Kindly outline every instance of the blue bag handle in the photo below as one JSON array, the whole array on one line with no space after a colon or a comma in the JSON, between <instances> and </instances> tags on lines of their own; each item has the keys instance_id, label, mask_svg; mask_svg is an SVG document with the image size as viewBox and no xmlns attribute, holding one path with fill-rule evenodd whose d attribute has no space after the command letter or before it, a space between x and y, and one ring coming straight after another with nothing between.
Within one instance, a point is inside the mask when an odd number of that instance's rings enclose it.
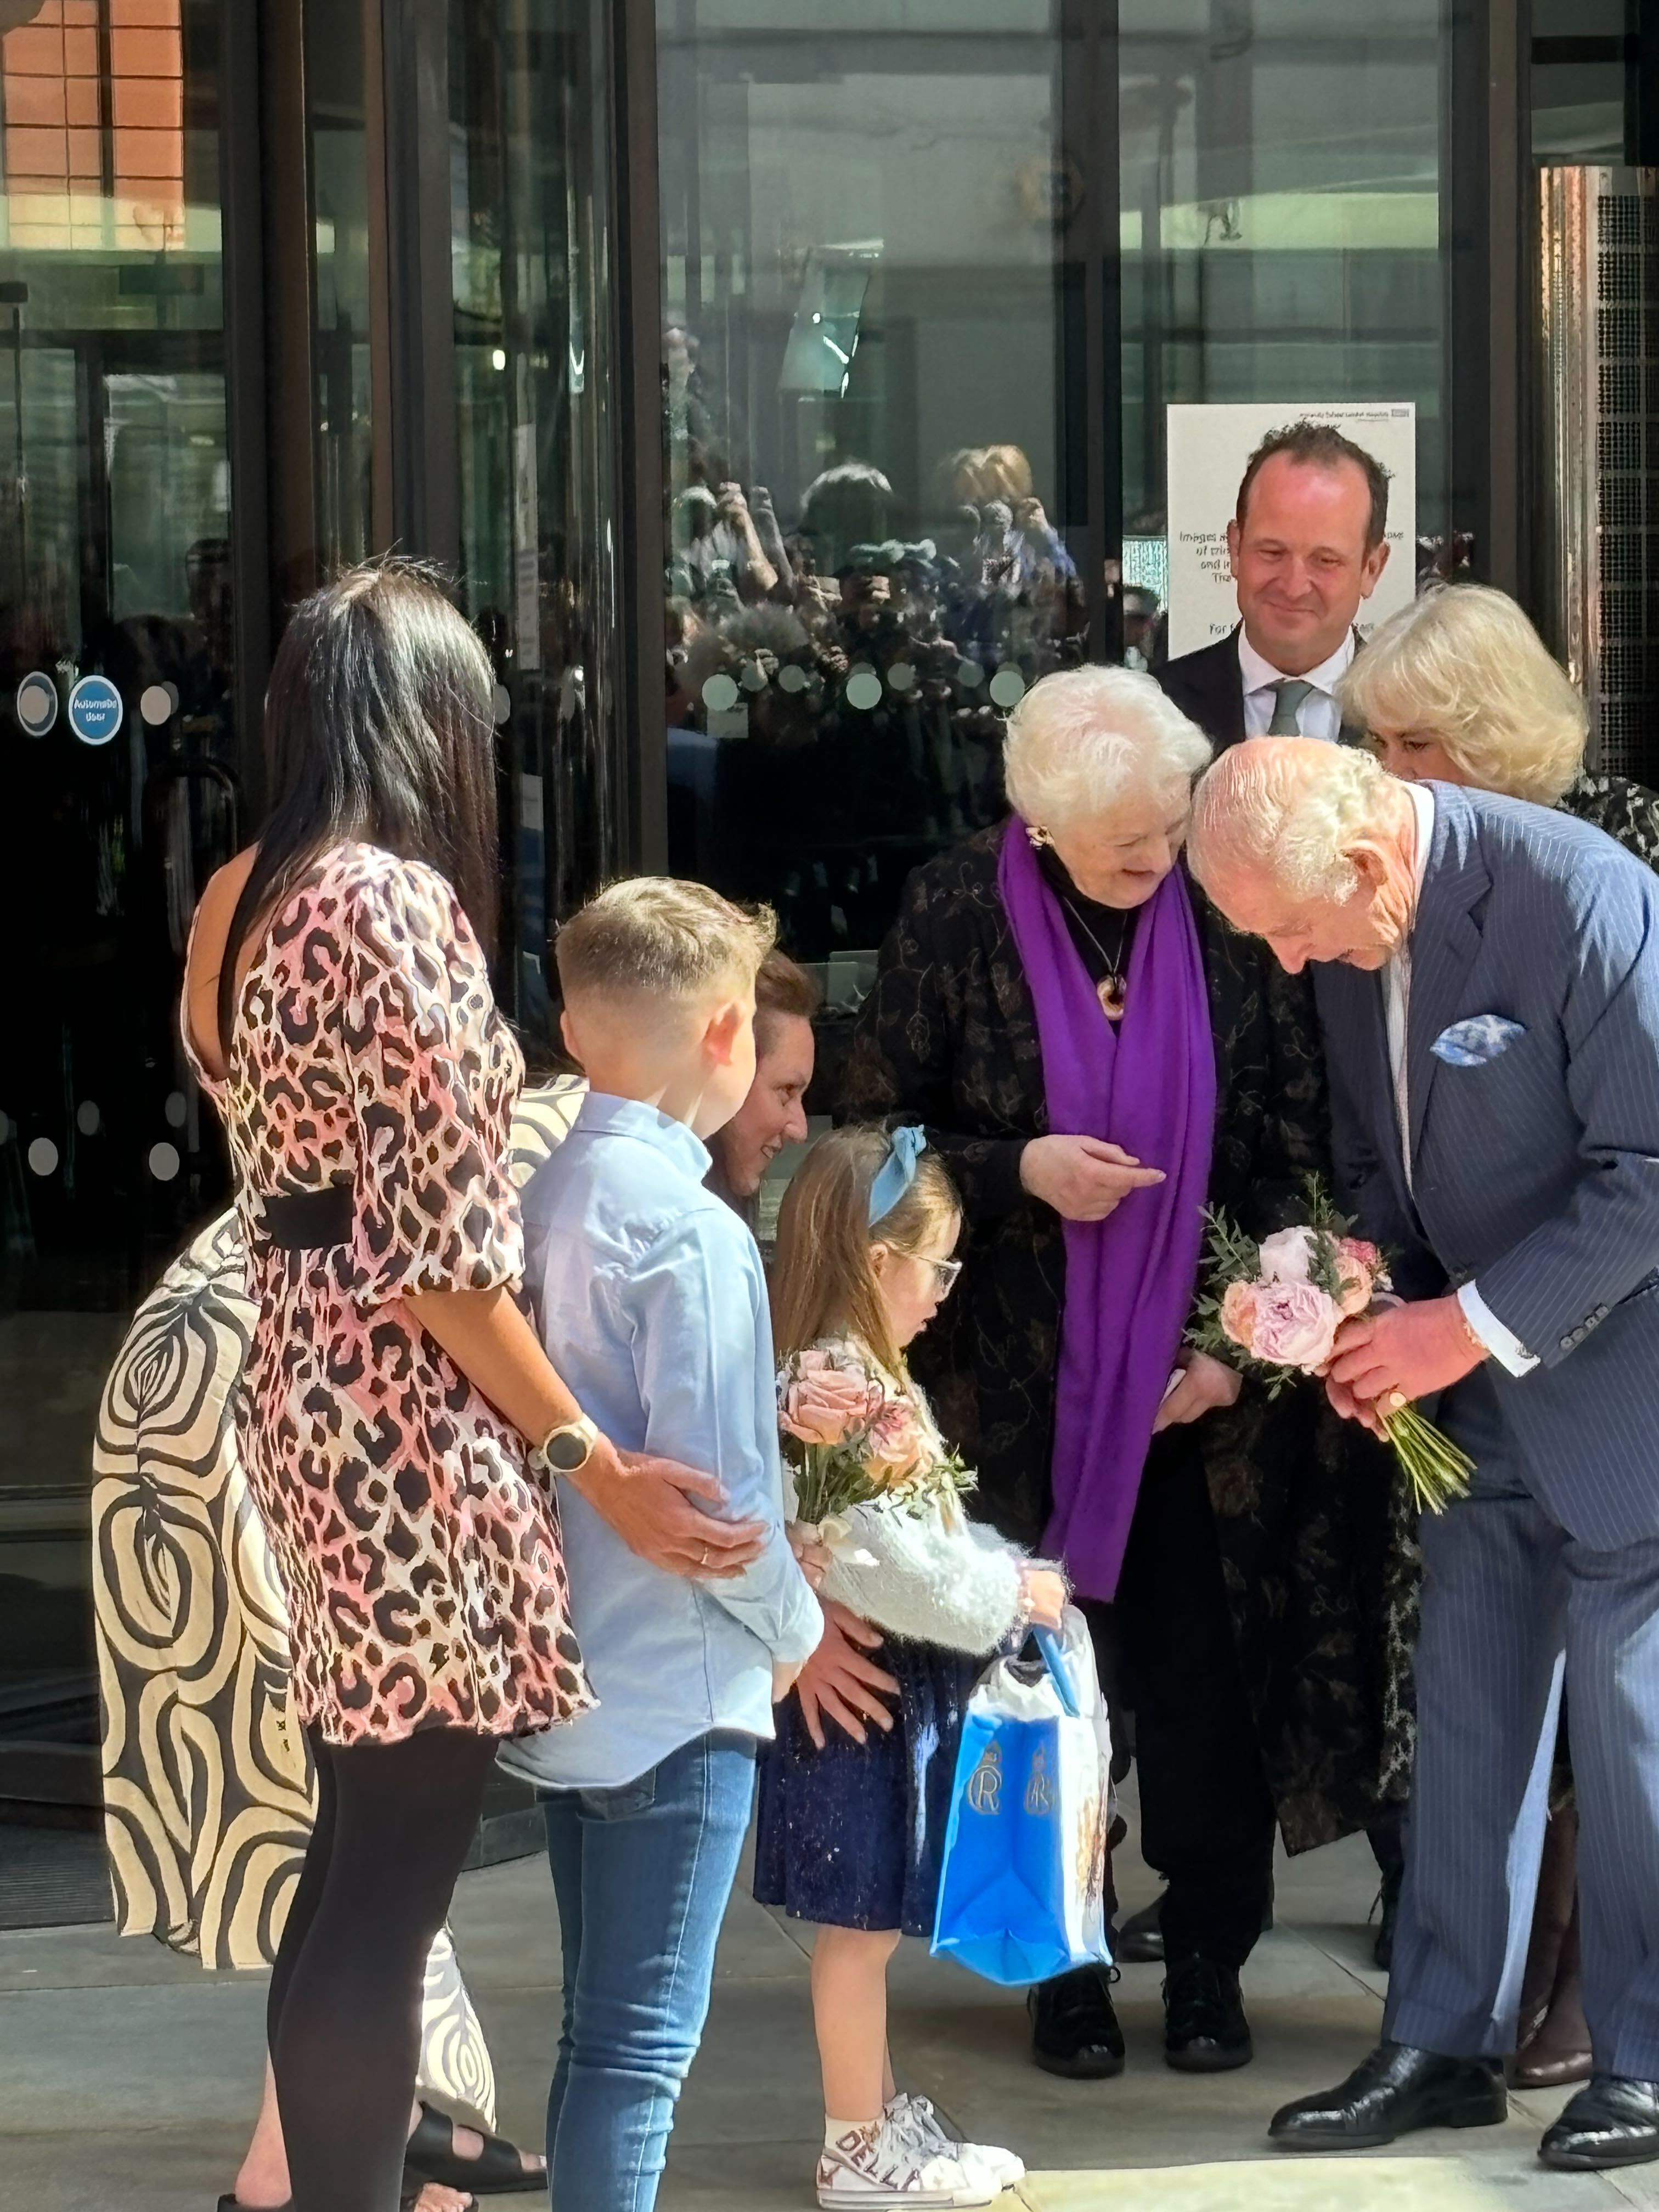
<instances>
[{"instance_id":1,"label":"blue bag handle","mask_svg":"<svg viewBox=\"0 0 1659 2212\"><path fill-rule=\"evenodd\" d=\"M1032 1632L1035 1642L1058 1694L1063 1711L1067 1717L1079 1717L1081 1711L1066 1662L1061 1638L1054 1630L1037 1626Z\"/></svg>"}]
</instances>

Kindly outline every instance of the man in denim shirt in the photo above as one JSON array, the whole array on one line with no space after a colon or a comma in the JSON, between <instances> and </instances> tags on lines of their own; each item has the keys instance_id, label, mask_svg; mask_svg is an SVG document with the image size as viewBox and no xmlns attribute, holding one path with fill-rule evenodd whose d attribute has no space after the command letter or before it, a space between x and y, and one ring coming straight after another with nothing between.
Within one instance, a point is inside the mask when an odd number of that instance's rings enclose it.
<instances>
[{"instance_id":1,"label":"man in denim shirt","mask_svg":"<svg viewBox=\"0 0 1659 2212\"><path fill-rule=\"evenodd\" d=\"M569 1724L507 1746L503 1763L542 1788L563 1942L564 2021L550 2104L548 2155L555 2203L589 2212L648 2212L655 2199L676 2100L706 2016L716 1941L748 1822L756 1744L822 1632L822 1614L785 1537L766 1283L752 1236L703 1182L710 1158L703 1141L741 1105L754 1074L754 982L773 930L698 885L646 878L612 886L567 925L556 944L567 1042L592 1085L569 1135L538 1170L523 1194L527 1283L542 1334L587 1419L623 1448L667 1452L720 1477L731 1515L767 1532L761 1554L735 1575L699 1582L674 1577L633 1553L568 1483L559 1496L576 1631L599 1705ZM580 1464L580 1433L550 1439L550 1458Z\"/></svg>"}]
</instances>

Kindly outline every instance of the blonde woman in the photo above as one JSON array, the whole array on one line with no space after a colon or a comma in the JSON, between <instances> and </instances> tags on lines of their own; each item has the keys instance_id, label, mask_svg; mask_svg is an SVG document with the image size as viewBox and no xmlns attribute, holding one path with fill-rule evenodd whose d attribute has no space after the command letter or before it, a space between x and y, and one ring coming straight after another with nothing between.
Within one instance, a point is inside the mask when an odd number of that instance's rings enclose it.
<instances>
[{"instance_id":1,"label":"blonde woman","mask_svg":"<svg viewBox=\"0 0 1659 2212\"><path fill-rule=\"evenodd\" d=\"M1381 625L1340 687L1345 718L1363 725L1382 765L1403 780L1438 781L1484 789L1565 811L1604 830L1648 865L1659 866L1659 795L1623 777L1586 774L1583 763L1589 724L1584 702L1518 605L1498 590L1469 584L1434 589ZM1577 1826L1564 1718L1521 2006L1520 2043L1510 2074L1517 2087L1552 2087L1591 2077L1590 2036L1583 2011L1577 1878Z\"/></svg>"},{"instance_id":2,"label":"blonde woman","mask_svg":"<svg viewBox=\"0 0 1659 2212\"><path fill-rule=\"evenodd\" d=\"M1659 794L1622 777L1587 773L1583 764L1589 725L1584 702L1517 604L1494 588L1467 584L1435 588L1379 627L1342 682L1340 693L1345 719L1364 727L1382 764L1401 778L1468 786L1563 810L1603 830L1650 866L1659 862Z\"/></svg>"}]
</instances>

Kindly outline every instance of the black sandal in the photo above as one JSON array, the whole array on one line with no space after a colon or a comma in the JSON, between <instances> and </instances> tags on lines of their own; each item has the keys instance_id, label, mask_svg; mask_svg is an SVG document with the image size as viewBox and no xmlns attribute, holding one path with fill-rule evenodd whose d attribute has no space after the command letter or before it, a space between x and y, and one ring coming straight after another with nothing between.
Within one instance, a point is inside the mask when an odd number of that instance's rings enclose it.
<instances>
[{"instance_id":1,"label":"black sandal","mask_svg":"<svg viewBox=\"0 0 1659 2212\"><path fill-rule=\"evenodd\" d=\"M526 2169L518 2147L499 2136L484 2134L483 2153L476 2159L460 2156L454 2151L454 2124L447 2116L422 2102L420 2120L407 2141L404 2171L409 2180L434 2183L473 2196L546 2191L548 2184L545 2169Z\"/></svg>"}]
</instances>

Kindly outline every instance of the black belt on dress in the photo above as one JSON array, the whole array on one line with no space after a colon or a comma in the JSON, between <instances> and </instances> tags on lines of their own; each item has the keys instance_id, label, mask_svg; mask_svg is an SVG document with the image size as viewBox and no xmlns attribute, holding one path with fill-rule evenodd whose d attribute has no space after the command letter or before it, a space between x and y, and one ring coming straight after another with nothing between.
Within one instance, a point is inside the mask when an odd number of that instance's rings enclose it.
<instances>
[{"instance_id":1,"label":"black belt on dress","mask_svg":"<svg viewBox=\"0 0 1659 2212\"><path fill-rule=\"evenodd\" d=\"M266 1195L263 1200L263 1228L265 1239L281 1249L297 1250L337 1247L350 1241L353 1222L351 1180L345 1176L319 1190Z\"/></svg>"}]
</instances>

